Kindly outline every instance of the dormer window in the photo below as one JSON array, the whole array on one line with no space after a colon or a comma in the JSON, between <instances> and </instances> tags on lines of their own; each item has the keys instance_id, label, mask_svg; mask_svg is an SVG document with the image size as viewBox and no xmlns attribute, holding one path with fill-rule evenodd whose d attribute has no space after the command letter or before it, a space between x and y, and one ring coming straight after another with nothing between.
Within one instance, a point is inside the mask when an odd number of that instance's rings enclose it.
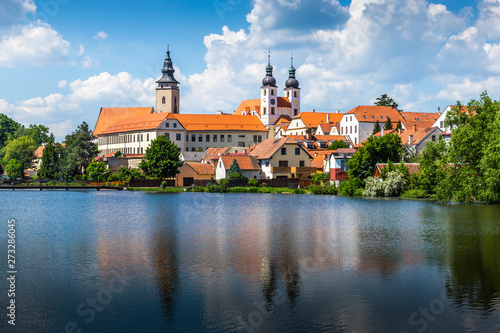
<instances>
[{"instance_id":1,"label":"dormer window","mask_svg":"<svg viewBox=\"0 0 500 333\"><path fill-rule=\"evenodd\" d=\"M420 119L419 118L415 118L416 121L420 121Z\"/></svg>"}]
</instances>

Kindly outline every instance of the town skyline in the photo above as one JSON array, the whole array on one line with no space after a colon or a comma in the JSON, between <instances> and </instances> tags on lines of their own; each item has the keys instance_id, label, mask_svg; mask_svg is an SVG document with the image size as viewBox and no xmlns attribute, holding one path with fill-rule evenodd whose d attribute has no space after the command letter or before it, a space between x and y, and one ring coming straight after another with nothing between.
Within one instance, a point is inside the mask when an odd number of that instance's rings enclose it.
<instances>
[{"instance_id":1,"label":"town skyline","mask_svg":"<svg viewBox=\"0 0 500 333\"><path fill-rule=\"evenodd\" d=\"M279 92L284 88L292 50L302 93L302 111L347 111L358 105L373 104L375 98L386 92L406 111L434 112L458 101L466 102L486 89L493 98L500 92L500 83L496 61L499 51L500 26L494 10L500 6L498 1L475 1L470 8L464 1L409 1L402 3L387 0L372 5L364 1L337 1L321 3L306 1L243 1L203 3L171 1L164 12L156 10L163 4L155 1L141 7L126 1L118 12L111 3L105 3L96 10L90 1L87 5L57 0L47 1L12 0L6 11L10 14L0 27L1 40L0 63L0 112L23 124L44 123L60 140L83 121L87 121L92 129L101 107L128 106L155 106L155 81L160 77L163 59L169 43L183 102L180 112L213 114L218 110L232 113L242 100L258 98L269 49ZM133 23L133 29L125 23L117 23L119 19ZM27 84L27 78L39 83ZM164 25L162 29L155 28L155 24Z\"/></svg>"}]
</instances>

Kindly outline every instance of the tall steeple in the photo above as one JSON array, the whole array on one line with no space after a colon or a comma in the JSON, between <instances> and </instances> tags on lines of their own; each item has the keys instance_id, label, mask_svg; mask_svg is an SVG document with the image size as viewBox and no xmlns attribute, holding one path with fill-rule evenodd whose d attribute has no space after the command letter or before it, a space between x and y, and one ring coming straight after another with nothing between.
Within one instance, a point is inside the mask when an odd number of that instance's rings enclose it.
<instances>
[{"instance_id":1,"label":"tall steeple","mask_svg":"<svg viewBox=\"0 0 500 333\"><path fill-rule=\"evenodd\" d=\"M291 103L293 116L299 115L300 111L300 92L299 83L296 77L296 70L293 65L293 52L291 55L291 66L289 69L289 77L285 84L285 97L287 97Z\"/></svg>"},{"instance_id":2,"label":"tall steeple","mask_svg":"<svg viewBox=\"0 0 500 333\"><path fill-rule=\"evenodd\" d=\"M158 84L156 90L156 112L164 112L179 113L179 107L180 103L179 90L178 86L180 83L175 79L174 74L173 62L170 56L169 45L167 47L167 51L162 72L162 76L156 83Z\"/></svg>"},{"instance_id":3,"label":"tall steeple","mask_svg":"<svg viewBox=\"0 0 500 333\"><path fill-rule=\"evenodd\" d=\"M288 88L299 88L299 83L295 76L296 74L296 70L293 65L293 54L292 52L291 61L291 66L289 69L289 79L286 81L285 86Z\"/></svg>"},{"instance_id":4,"label":"tall steeple","mask_svg":"<svg viewBox=\"0 0 500 333\"><path fill-rule=\"evenodd\" d=\"M268 57L268 64L266 67L266 76L263 80L262 82L263 86L269 86L276 87L276 81L274 77L273 76L273 67L270 62L270 52L269 50Z\"/></svg>"}]
</instances>

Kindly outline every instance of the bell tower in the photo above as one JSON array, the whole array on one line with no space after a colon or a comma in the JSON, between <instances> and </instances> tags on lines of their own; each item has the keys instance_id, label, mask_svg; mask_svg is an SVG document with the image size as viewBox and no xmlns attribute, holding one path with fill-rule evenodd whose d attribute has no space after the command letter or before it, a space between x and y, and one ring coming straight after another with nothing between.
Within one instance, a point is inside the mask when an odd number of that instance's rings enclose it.
<instances>
[{"instance_id":1,"label":"bell tower","mask_svg":"<svg viewBox=\"0 0 500 333\"><path fill-rule=\"evenodd\" d=\"M268 64L266 67L266 77L262 80L261 95L261 119L262 123L266 126L274 123L275 118L277 118L277 111L278 107L277 98L277 90L276 81L273 75L273 67L270 63L270 51L268 57Z\"/></svg>"},{"instance_id":2,"label":"bell tower","mask_svg":"<svg viewBox=\"0 0 500 333\"><path fill-rule=\"evenodd\" d=\"M289 78L286 82L284 91L285 95L289 100L292 108L292 115L295 116L300 113L300 92L299 83L295 76L296 70L293 66L293 55L292 53L291 62L291 66L289 69Z\"/></svg>"},{"instance_id":3,"label":"bell tower","mask_svg":"<svg viewBox=\"0 0 500 333\"><path fill-rule=\"evenodd\" d=\"M180 103L179 89L178 85L180 84L174 77L174 70L172 61L170 55L169 47L167 47L167 53L166 58L164 62L164 66L162 70L162 77L156 82L158 85L156 89L156 112L159 113L167 112L170 113L178 114L180 109L179 107Z\"/></svg>"}]
</instances>

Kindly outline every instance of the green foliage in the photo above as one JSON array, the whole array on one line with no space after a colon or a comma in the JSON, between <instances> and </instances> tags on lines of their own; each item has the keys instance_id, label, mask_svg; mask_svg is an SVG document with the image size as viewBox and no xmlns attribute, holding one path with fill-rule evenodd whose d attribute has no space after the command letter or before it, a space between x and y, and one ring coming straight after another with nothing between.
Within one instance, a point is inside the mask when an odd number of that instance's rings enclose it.
<instances>
[{"instance_id":1,"label":"green foliage","mask_svg":"<svg viewBox=\"0 0 500 333\"><path fill-rule=\"evenodd\" d=\"M8 163L11 159L15 159L22 165L23 171L31 167L31 163L34 157L34 152L37 147L32 137L23 136L13 140L8 143L5 149L4 161Z\"/></svg>"},{"instance_id":2,"label":"green foliage","mask_svg":"<svg viewBox=\"0 0 500 333\"><path fill-rule=\"evenodd\" d=\"M376 101L374 105L381 106L388 106L393 107L397 109L398 108L398 104L389 96L386 94L384 94L380 97L376 98Z\"/></svg>"},{"instance_id":3,"label":"green foliage","mask_svg":"<svg viewBox=\"0 0 500 333\"><path fill-rule=\"evenodd\" d=\"M19 128L22 128L22 124L18 123L4 114L0 113L0 149L4 147L7 143L7 140L12 137L16 134Z\"/></svg>"},{"instance_id":4,"label":"green foliage","mask_svg":"<svg viewBox=\"0 0 500 333\"><path fill-rule=\"evenodd\" d=\"M248 177L242 174L242 172L238 164L236 159L234 159L227 173L227 179L230 180L248 180Z\"/></svg>"},{"instance_id":5,"label":"green foliage","mask_svg":"<svg viewBox=\"0 0 500 333\"><path fill-rule=\"evenodd\" d=\"M337 188L333 186L320 186L310 185L308 188L308 189L312 194L321 195L336 195L337 193Z\"/></svg>"},{"instance_id":6,"label":"green foliage","mask_svg":"<svg viewBox=\"0 0 500 333\"><path fill-rule=\"evenodd\" d=\"M227 188L228 184L228 180L224 179L220 179L222 180L219 180L218 184L220 187Z\"/></svg>"},{"instance_id":7,"label":"green foliage","mask_svg":"<svg viewBox=\"0 0 500 333\"><path fill-rule=\"evenodd\" d=\"M352 178L347 181L341 182L338 188L338 194L342 196L356 196L356 192L359 188L362 192L363 185L363 181L358 178Z\"/></svg>"},{"instance_id":8,"label":"green foliage","mask_svg":"<svg viewBox=\"0 0 500 333\"><path fill-rule=\"evenodd\" d=\"M121 158L122 156L121 150L120 152L119 150L115 152L114 157L117 158Z\"/></svg>"},{"instance_id":9,"label":"green foliage","mask_svg":"<svg viewBox=\"0 0 500 333\"><path fill-rule=\"evenodd\" d=\"M253 186L251 187L255 187L259 186L259 181L257 179L253 178L248 181L248 185Z\"/></svg>"},{"instance_id":10,"label":"green foliage","mask_svg":"<svg viewBox=\"0 0 500 333\"><path fill-rule=\"evenodd\" d=\"M375 123L373 131L372 130L372 135L374 135L381 131L381 129L380 124L378 120L376 120L376 123Z\"/></svg>"},{"instance_id":11,"label":"green foliage","mask_svg":"<svg viewBox=\"0 0 500 333\"><path fill-rule=\"evenodd\" d=\"M97 147L88 125L86 122L82 122L75 131L65 137L66 146L63 152L61 160L61 170L65 177L66 178L71 178L78 174L83 174L86 169L93 159L98 153Z\"/></svg>"},{"instance_id":12,"label":"green foliage","mask_svg":"<svg viewBox=\"0 0 500 333\"><path fill-rule=\"evenodd\" d=\"M393 128L393 127L390 117L387 117L387 119L384 125L384 130L392 130Z\"/></svg>"},{"instance_id":13,"label":"green foliage","mask_svg":"<svg viewBox=\"0 0 500 333\"><path fill-rule=\"evenodd\" d=\"M398 122L396 128L397 129L402 130L403 128L403 124L402 126L401 120L398 120Z\"/></svg>"},{"instance_id":14,"label":"green foliage","mask_svg":"<svg viewBox=\"0 0 500 333\"><path fill-rule=\"evenodd\" d=\"M419 173L417 177L417 187L430 194L435 194L438 185L445 177L446 154L447 146L444 140L440 137L437 142L428 142L425 148L419 158Z\"/></svg>"},{"instance_id":15,"label":"green foliage","mask_svg":"<svg viewBox=\"0 0 500 333\"><path fill-rule=\"evenodd\" d=\"M311 175L312 182L316 184L318 184L322 183L330 178L330 174L328 173L319 172L315 172L315 173Z\"/></svg>"},{"instance_id":16,"label":"green foliage","mask_svg":"<svg viewBox=\"0 0 500 333\"><path fill-rule=\"evenodd\" d=\"M195 151L198 152L203 152L202 148L199 148Z\"/></svg>"},{"instance_id":17,"label":"green foliage","mask_svg":"<svg viewBox=\"0 0 500 333\"><path fill-rule=\"evenodd\" d=\"M344 141L342 140L334 140L331 145L326 149L328 150L335 150L341 148L348 148Z\"/></svg>"},{"instance_id":18,"label":"green foliage","mask_svg":"<svg viewBox=\"0 0 500 333\"><path fill-rule=\"evenodd\" d=\"M167 186L167 182L166 181L162 181L161 186L159 186L163 189L165 189Z\"/></svg>"},{"instance_id":19,"label":"green foliage","mask_svg":"<svg viewBox=\"0 0 500 333\"><path fill-rule=\"evenodd\" d=\"M17 130L16 137L27 136L32 138L37 146L37 147L43 144L43 143L47 143L49 138L49 130L47 126L41 125L30 124L28 128L24 128L24 126L22 126Z\"/></svg>"},{"instance_id":20,"label":"green foliage","mask_svg":"<svg viewBox=\"0 0 500 333\"><path fill-rule=\"evenodd\" d=\"M260 184L260 187L267 187L268 186L267 183L264 182Z\"/></svg>"},{"instance_id":21,"label":"green foliage","mask_svg":"<svg viewBox=\"0 0 500 333\"><path fill-rule=\"evenodd\" d=\"M10 179L23 178L24 174L24 169L22 164L14 158L13 158L11 159L10 159L5 168L5 170L7 174Z\"/></svg>"},{"instance_id":22,"label":"green foliage","mask_svg":"<svg viewBox=\"0 0 500 333\"><path fill-rule=\"evenodd\" d=\"M86 170L88 180L101 181L106 181L111 173L109 170L107 170L104 162L98 162L94 161L89 164L89 165Z\"/></svg>"},{"instance_id":23,"label":"green foliage","mask_svg":"<svg viewBox=\"0 0 500 333\"><path fill-rule=\"evenodd\" d=\"M395 134L390 134L380 137L369 137L363 146L359 148L358 152L354 154L347 164L349 168L348 172L350 180L351 179L357 178L364 179L374 174L376 163L385 163L390 161L397 162L401 160L403 149L401 138Z\"/></svg>"},{"instance_id":24,"label":"green foliage","mask_svg":"<svg viewBox=\"0 0 500 333\"><path fill-rule=\"evenodd\" d=\"M429 196L429 195L425 190L421 189L411 189L413 190L408 190L404 192L401 196L407 198L428 198Z\"/></svg>"},{"instance_id":25,"label":"green foliage","mask_svg":"<svg viewBox=\"0 0 500 333\"><path fill-rule=\"evenodd\" d=\"M60 157L62 153L62 145L55 143L55 139L53 134L50 135L44 148L43 153L40 169L39 173L42 178L47 179L56 179L60 171Z\"/></svg>"},{"instance_id":26,"label":"green foliage","mask_svg":"<svg viewBox=\"0 0 500 333\"><path fill-rule=\"evenodd\" d=\"M247 191L250 193L258 193L260 189L258 188L260 187L251 187L247 188Z\"/></svg>"},{"instance_id":27,"label":"green foliage","mask_svg":"<svg viewBox=\"0 0 500 333\"><path fill-rule=\"evenodd\" d=\"M399 196L402 192L406 182L403 173L399 171L391 171L387 173L385 180L379 178L369 177L365 180L365 190L363 194L366 196L377 197L392 197Z\"/></svg>"},{"instance_id":28,"label":"green foliage","mask_svg":"<svg viewBox=\"0 0 500 333\"><path fill-rule=\"evenodd\" d=\"M170 139L163 136L159 136L151 142L150 146L146 150L145 159L142 160L139 166L147 176L163 179L164 178L174 178L179 172L179 168L184 164L180 159L180 154L176 145Z\"/></svg>"},{"instance_id":29,"label":"green foliage","mask_svg":"<svg viewBox=\"0 0 500 333\"><path fill-rule=\"evenodd\" d=\"M209 185L207 188L207 192L214 193L221 193L228 192L228 191L227 187L223 186L215 185Z\"/></svg>"},{"instance_id":30,"label":"green foliage","mask_svg":"<svg viewBox=\"0 0 500 333\"><path fill-rule=\"evenodd\" d=\"M296 194L306 194L306 191L304 189L296 188L298 189L294 189L293 193Z\"/></svg>"},{"instance_id":31,"label":"green foliage","mask_svg":"<svg viewBox=\"0 0 500 333\"><path fill-rule=\"evenodd\" d=\"M141 179L145 179L145 175L138 169L129 168L125 167L121 167L117 175L118 179L122 181L126 181L129 182L130 180Z\"/></svg>"}]
</instances>

